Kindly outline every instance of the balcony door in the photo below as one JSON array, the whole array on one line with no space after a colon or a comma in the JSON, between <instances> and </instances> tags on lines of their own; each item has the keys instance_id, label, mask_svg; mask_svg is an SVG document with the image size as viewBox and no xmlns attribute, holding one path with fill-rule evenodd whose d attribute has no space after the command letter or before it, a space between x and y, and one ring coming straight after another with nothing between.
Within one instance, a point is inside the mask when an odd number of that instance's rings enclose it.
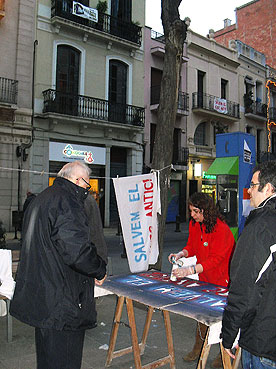
<instances>
[{"instance_id":1,"label":"balcony door","mask_svg":"<svg viewBox=\"0 0 276 369\"><path fill-rule=\"evenodd\" d=\"M205 72L198 70L198 74L197 75L198 79L197 80L198 98L198 106L199 108L203 108L204 96L204 82Z\"/></svg>"},{"instance_id":2,"label":"balcony door","mask_svg":"<svg viewBox=\"0 0 276 369\"><path fill-rule=\"evenodd\" d=\"M132 2L132 0L111 0L111 14L112 16L125 21L127 22L131 22Z\"/></svg>"},{"instance_id":3,"label":"balcony door","mask_svg":"<svg viewBox=\"0 0 276 369\"><path fill-rule=\"evenodd\" d=\"M57 49L57 56L56 79L56 99L57 103L56 107L58 112L64 114L73 115L77 115L78 111L78 102L79 80L79 72L80 56L80 52L72 47L65 45L60 45Z\"/></svg>"},{"instance_id":4,"label":"balcony door","mask_svg":"<svg viewBox=\"0 0 276 369\"><path fill-rule=\"evenodd\" d=\"M125 38L126 36L130 31L129 24L131 21L132 15L131 17L132 9L132 0L111 0L111 20L110 24L111 30L111 34L112 34L121 38Z\"/></svg>"},{"instance_id":5,"label":"balcony door","mask_svg":"<svg viewBox=\"0 0 276 369\"><path fill-rule=\"evenodd\" d=\"M127 68L128 68L126 64L117 60L110 60L109 67L109 99L108 97L109 103L109 121L112 121L124 123L126 122L126 105L127 83Z\"/></svg>"}]
</instances>

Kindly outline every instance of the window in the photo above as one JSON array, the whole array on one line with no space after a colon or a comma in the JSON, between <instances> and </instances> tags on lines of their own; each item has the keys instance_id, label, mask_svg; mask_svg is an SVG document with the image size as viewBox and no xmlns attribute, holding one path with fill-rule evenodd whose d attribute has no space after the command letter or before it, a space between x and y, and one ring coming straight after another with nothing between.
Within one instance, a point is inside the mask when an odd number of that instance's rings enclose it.
<instances>
[{"instance_id":1,"label":"window","mask_svg":"<svg viewBox=\"0 0 276 369\"><path fill-rule=\"evenodd\" d=\"M162 70L151 68L151 105L155 104L159 104L160 98L160 92L162 76Z\"/></svg>"},{"instance_id":2,"label":"window","mask_svg":"<svg viewBox=\"0 0 276 369\"><path fill-rule=\"evenodd\" d=\"M227 89L228 81L223 79L221 79L221 97L222 99L226 99L227 97Z\"/></svg>"},{"instance_id":3,"label":"window","mask_svg":"<svg viewBox=\"0 0 276 369\"><path fill-rule=\"evenodd\" d=\"M200 123L197 128L194 135L194 144L197 145L206 145L206 123L204 122L202 123Z\"/></svg>"},{"instance_id":4,"label":"window","mask_svg":"<svg viewBox=\"0 0 276 369\"><path fill-rule=\"evenodd\" d=\"M109 91L108 95L109 105L109 120L119 122L125 122L126 118L126 105L127 83L127 70L128 68L126 64L118 60L110 60L109 65Z\"/></svg>"},{"instance_id":5,"label":"window","mask_svg":"<svg viewBox=\"0 0 276 369\"><path fill-rule=\"evenodd\" d=\"M131 22L132 4L132 0L112 0L111 3L111 15L118 18L128 22Z\"/></svg>"},{"instance_id":6,"label":"window","mask_svg":"<svg viewBox=\"0 0 276 369\"><path fill-rule=\"evenodd\" d=\"M201 108L203 107L203 102L204 88L205 72L199 71L198 69L197 91L198 89L198 107Z\"/></svg>"},{"instance_id":7,"label":"window","mask_svg":"<svg viewBox=\"0 0 276 369\"><path fill-rule=\"evenodd\" d=\"M78 107L79 78L80 51L77 50L70 46L64 45L59 45L57 48L57 55L56 78L56 97L57 107L60 113L74 115L76 114Z\"/></svg>"}]
</instances>

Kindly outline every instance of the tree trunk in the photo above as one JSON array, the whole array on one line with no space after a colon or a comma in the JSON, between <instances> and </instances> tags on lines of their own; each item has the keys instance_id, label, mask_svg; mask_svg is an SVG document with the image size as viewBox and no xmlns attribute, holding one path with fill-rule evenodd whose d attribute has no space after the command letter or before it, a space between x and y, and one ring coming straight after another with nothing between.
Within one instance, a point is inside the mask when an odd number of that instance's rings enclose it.
<instances>
[{"instance_id":1,"label":"tree trunk","mask_svg":"<svg viewBox=\"0 0 276 369\"><path fill-rule=\"evenodd\" d=\"M159 250L159 257L157 262L153 267L156 269L161 270L162 263L163 245L165 226L168 204L168 191L170 184L170 178L173 149L173 136L177 110L179 83L182 64L183 46L186 36L187 27L184 21L180 20L178 8L182 0L161 0L162 14L161 16L163 25L165 40L165 50L162 79L161 84L160 98L158 110L158 122L156 128L156 132L153 150L153 163L152 168L160 171L161 208L162 213L158 220L159 228L158 234Z\"/></svg>"}]
</instances>

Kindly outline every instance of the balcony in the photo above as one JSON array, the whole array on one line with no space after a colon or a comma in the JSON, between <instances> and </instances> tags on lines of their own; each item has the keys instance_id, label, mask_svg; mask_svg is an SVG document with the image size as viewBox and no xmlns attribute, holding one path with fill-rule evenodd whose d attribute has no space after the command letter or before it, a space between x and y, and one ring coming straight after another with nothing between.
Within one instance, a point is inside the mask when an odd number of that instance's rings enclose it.
<instances>
[{"instance_id":1,"label":"balcony","mask_svg":"<svg viewBox=\"0 0 276 369\"><path fill-rule=\"evenodd\" d=\"M245 117L257 120L261 120L263 121L267 119L267 105L260 102L252 101L254 100L250 101L245 100L244 102L245 104Z\"/></svg>"},{"instance_id":2,"label":"balcony","mask_svg":"<svg viewBox=\"0 0 276 369\"><path fill-rule=\"evenodd\" d=\"M180 115L188 115L189 113L189 96L187 93L179 91L178 96L177 114ZM160 86L152 86L151 89L151 94L150 98L151 110L157 110L160 99Z\"/></svg>"},{"instance_id":3,"label":"balcony","mask_svg":"<svg viewBox=\"0 0 276 369\"><path fill-rule=\"evenodd\" d=\"M189 149L187 148L181 148L177 150L175 150L173 151L173 155L172 162L175 167L175 169L181 169L179 170L183 169L178 167L185 167L188 165L189 153Z\"/></svg>"},{"instance_id":4,"label":"balcony","mask_svg":"<svg viewBox=\"0 0 276 369\"><path fill-rule=\"evenodd\" d=\"M43 113L56 113L85 118L93 119L103 121L115 122L125 124L141 127L144 127L145 117L144 108L125 104L119 104L96 98L79 95L74 95L57 91L52 89L43 91L44 103Z\"/></svg>"},{"instance_id":5,"label":"balcony","mask_svg":"<svg viewBox=\"0 0 276 369\"><path fill-rule=\"evenodd\" d=\"M56 17L60 17L67 21L71 21L75 23L106 34L118 37L136 44L140 46L142 37L142 28L134 23L124 21L116 17L111 16L107 14L102 13L98 13L98 22L94 22L88 19L83 18L72 14L72 0L52 0L51 14L52 20Z\"/></svg>"},{"instance_id":6,"label":"balcony","mask_svg":"<svg viewBox=\"0 0 276 369\"><path fill-rule=\"evenodd\" d=\"M0 103L12 104L16 105L17 103L18 82L19 81L8 79L9 78L0 77Z\"/></svg>"},{"instance_id":7,"label":"balcony","mask_svg":"<svg viewBox=\"0 0 276 369\"><path fill-rule=\"evenodd\" d=\"M276 122L276 108L274 107L270 107L269 110L269 120L275 122Z\"/></svg>"},{"instance_id":8,"label":"balcony","mask_svg":"<svg viewBox=\"0 0 276 369\"><path fill-rule=\"evenodd\" d=\"M192 96L192 108L195 113L200 113L207 116L214 115L218 117L223 118L227 121L237 121L240 117L240 105L231 101L224 99L219 98L215 96L202 93L194 92Z\"/></svg>"}]
</instances>

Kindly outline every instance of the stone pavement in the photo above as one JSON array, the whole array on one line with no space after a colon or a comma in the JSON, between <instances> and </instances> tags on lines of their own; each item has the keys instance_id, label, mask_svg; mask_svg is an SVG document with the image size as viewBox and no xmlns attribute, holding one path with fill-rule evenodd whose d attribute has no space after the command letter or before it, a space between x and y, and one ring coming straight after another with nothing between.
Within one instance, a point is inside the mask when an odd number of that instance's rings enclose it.
<instances>
[{"instance_id":1,"label":"stone pavement","mask_svg":"<svg viewBox=\"0 0 276 369\"><path fill-rule=\"evenodd\" d=\"M98 314L98 327L86 332L83 355L82 369L104 369L116 302L116 298L113 294L97 298L96 302ZM34 329L20 322L13 318L13 339L11 343L6 342L6 317L0 317L0 369L36 369L34 337ZM192 349L196 325L194 320L170 313L176 362L176 368L196 368L197 363L184 363L182 357ZM144 355L142 357L142 366L166 355L167 349L165 331L162 313L157 309L153 315L150 331ZM104 230L108 246L109 256L111 260L110 274L114 275L128 273L129 271L127 259L121 257L123 249L121 236L116 235L117 229L109 228ZM186 243L188 236L188 224L184 222L181 226L181 232L175 232L175 224L166 224L162 271L170 273L170 265L167 259L169 253L179 251ZM120 325L115 351L131 345L130 329L125 325ZM135 367L132 353L113 360L109 368L134 369ZM145 307L139 304L135 304L135 316L139 341L141 339L146 313ZM211 349L206 368L210 369L212 361L218 352L220 346L214 345ZM8 247L15 249L18 248L18 240L11 240L14 235L8 234ZM125 305L123 311L123 321L128 323ZM162 368L170 368L168 364Z\"/></svg>"}]
</instances>

